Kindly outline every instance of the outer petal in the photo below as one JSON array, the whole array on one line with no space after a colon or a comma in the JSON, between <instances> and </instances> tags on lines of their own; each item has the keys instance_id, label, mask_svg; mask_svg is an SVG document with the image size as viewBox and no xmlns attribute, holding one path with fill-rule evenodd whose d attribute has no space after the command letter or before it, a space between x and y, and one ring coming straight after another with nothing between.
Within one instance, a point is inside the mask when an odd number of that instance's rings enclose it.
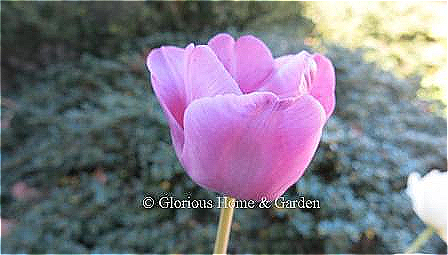
<instances>
[{"instance_id":1,"label":"outer petal","mask_svg":"<svg viewBox=\"0 0 448 255\"><path fill-rule=\"evenodd\" d=\"M325 114L323 108L313 97L306 95L296 99L280 100L274 94L267 92L255 92L250 94L241 96L231 95L226 95L196 100L189 105L186 111L184 119L185 129L185 144L181 159L182 163L193 180L202 186L240 199L255 199L259 200L264 197L271 200L280 196L290 186L300 178L311 159L318 145L325 120Z\"/></svg>"},{"instance_id":2,"label":"outer petal","mask_svg":"<svg viewBox=\"0 0 448 255\"><path fill-rule=\"evenodd\" d=\"M239 95L241 92L237 84L219 60L213 51L209 46L201 45L193 49L188 61L186 81L187 103L189 103L198 98L230 93Z\"/></svg>"},{"instance_id":3,"label":"outer petal","mask_svg":"<svg viewBox=\"0 0 448 255\"><path fill-rule=\"evenodd\" d=\"M183 118L186 105L186 100L184 80L186 61L194 46L191 44L185 49L168 46L155 49L148 55L147 62L147 66L151 73L151 83L156 95L159 100L164 111L167 117L173 143L177 154L180 155L180 151L182 150L184 138L183 135Z\"/></svg>"},{"instance_id":4,"label":"outer petal","mask_svg":"<svg viewBox=\"0 0 448 255\"><path fill-rule=\"evenodd\" d=\"M333 113L335 106L335 83L336 83L334 67L329 59L319 54L314 54L313 58L317 66L316 72L311 86L310 94L313 96L321 103L325 110L327 118Z\"/></svg>"},{"instance_id":5,"label":"outer petal","mask_svg":"<svg viewBox=\"0 0 448 255\"><path fill-rule=\"evenodd\" d=\"M183 113L186 107L184 78L184 70L185 50L180 48L168 46L152 50L147 59L147 66L151 73L151 83L158 98L161 103L175 119L178 123L182 123L183 117Z\"/></svg>"},{"instance_id":6,"label":"outer petal","mask_svg":"<svg viewBox=\"0 0 448 255\"><path fill-rule=\"evenodd\" d=\"M305 51L303 51L295 55L289 55L278 58L275 61L275 70L270 78L266 80L258 91L269 91L274 93L283 98L290 97L294 97L308 93L309 87L311 83L312 72L316 70L316 65L310 54Z\"/></svg>"},{"instance_id":7,"label":"outer petal","mask_svg":"<svg viewBox=\"0 0 448 255\"><path fill-rule=\"evenodd\" d=\"M227 34L219 34L211 39L208 43L228 71L236 81L243 92L248 93L255 91L261 84L272 72L274 65L274 60L270 51L262 41L253 36L242 36L235 42L231 36Z\"/></svg>"},{"instance_id":8,"label":"outer petal","mask_svg":"<svg viewBox=\"0 0 448 255\"><path fill-rule=\"evenodd\" d=\"M167 117L169 126L170 128L170 133L173 145L176 153L179 159L184 145L184 133L183 126L176 120L167 107L163 102L160 96L159 96L156 91L157 98L158 97L166 117ZM153 88L154 87L159 87L157 79L152 79ZM183 112L182 115L183 117Z\"/></svg>"}]
</instances>

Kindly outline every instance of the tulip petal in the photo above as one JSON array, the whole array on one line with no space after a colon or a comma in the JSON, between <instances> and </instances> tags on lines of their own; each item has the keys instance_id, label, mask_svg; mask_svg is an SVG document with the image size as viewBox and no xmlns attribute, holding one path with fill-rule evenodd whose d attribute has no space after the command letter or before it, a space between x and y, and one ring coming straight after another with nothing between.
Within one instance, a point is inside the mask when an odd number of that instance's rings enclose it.
<instances>
[{"instance_id":1,"label":"tulip petal","mask_svg":"<svg viewBox=\"0 0 448 255\"><path fill-rule=\"evenodd\" d=\"M188 62L186 78L187 103L189 103L196 99L203 97L209 97L217 95L229 94L235 94L240 95L241 91L235 81L225 68L213 51L209 46L201 45L193 49Z\"/></svg>"},{"instance_id":2,"label":"tulip petal","mask_svg":"<svg viewBox=\"0 0 448 255\"><path fill-rule=\"evenodd\" d=\"M248 35L240 37L235 44L236 70L236 80L241 89L244 93L249 93L254 91L261 86L262 82L271 74L274 66L274 60L268 47L260 40L253 36Z\"/></svg>"},{"instance_id":3,"label":"tulip petal","mask_svg":"<svg viewBox=\"0 0 448 255\"><path fill-rule=\"evenodd\" d=\"M322 105L325 110L327 118L333 113L335 106L335 85L336 81L334 68L330 60L324 56L318 54L314 54L313 58L317 66L316 71L311 87L310 94L316 98Z\"/></svg>"},{"instance_id":4,"label":"tulip petal","mask_svg":"<svg viewBox=\"0 0 448 255\"><path fill-rule=\"evenodd\" d=\"M235 40L229 34L221 33L212 38L208 43L210 47L215 53L228 72L229 72L235 80L236 75L236 65L235 50L234 48L235 44Z\"/></svg>"},{"instance_id":5,"label":"tulip petal","mask_svg":"<svg viewBox=\"0 0 448 255\"><path fill-rule=\"evenodd\" d=\"M185 142L182 154L181 161L187 172L195 182L206 188L240 199L252 199L259 200L263 198L271 200L277 198L302 176L318 145L325 120L325 113L321 105L312 96L306 95L296 98L281 100L275 95L269 92L255 92L250 94L239 96L229 94L195 100L187 107L184 119Z\"/></svg>"},{"instance_id":6,"label":"tulip petal","mask_svg":"<svg viewBox=\"0 0 448 255\"><path fill-rule=\"evenodd\" d=\"M184 143L184 137L183 122L182 120L182 125L175 119L173 114L170 111L166 105L161 97L157 95L159 99L161 105L166 117L167 117L168 123L170 129L170 133L173 145L177 156L180 157L181 153ZM152 84L154 88L159 88L159 82L156 78L152 79ZM182 116L183 118L183 114L182 112Z\"/></svg>"},{"instance_id":7,"label":"tulip petal","mask_svg":"<svg viewBox=\"0 0 448 255\"><path fill-rule=\"evenodd\" d=\"M177 155L179 155L182 148L184 139L183 134L183 118L186 105L186 101L184 79L186 67L186 60L194 47L191 43L186 49L169 46L152 50L147 59L147 66L151 73L151 84L164 112L167 117L173 144Z\"/></svg>"},{"instance_id":8,"label":"tulip petal","mask_svg":"<svg viewBox=\"0 0 448 255\"><path fill-rule=\"evenodd\" d=\"M208 44L213 50L228 71L236 81L243 92L244 93L249 93L255 91L272 72L274 65L274 60L270 51L262 41L250 35L241 37L235 42L231 36L227 34L219 34L210 40Z\"/></svg>"},{"instance_id":9,"label":"tulip petal","mask_svg":"<svg viewBox=\"0 0 448 255\"><path fill-rule=\"evenodd\" d=\"M441 172L437 170L433 170L423 177L421 177L417 172L413 172L408 176L407 192L411 199L412 200L413 208L416 213L425 223L430 225L436 229L438 234L442 237L443 240L447 241L447 212L448 190L447 186L448 180L448 176L447 172Z\"/></svg>"},{"instance_id":10,"label":"tulip petal","mask_svg":"<svg viewBox=\"0 0 448 255\"><path fill-rule=\"evenodd\" d=\"M299 96L308 93L308 88L311 84L311 75L313 68L315 65L311 55L305 51L303 51L295 55L289 55L278 58L275 61L275 70L270 78L266 80L258 91L270 91L282 98Z\"/></svg>"},{"instance_id":11,"label":"tulip petal","mask_svg":"<svg viewBox=\"0 0 448 255\"><path fill-rule=\"evenodd\" d=\"M171 114L174 119L181 125L183 121L183 114L186 107L186 103L184 79L186 54L190 51L193 46L191 45L185 49L169 46L159 48L152 50L147 59L147 66L151 73L151 83L156 95L167 112L167 114Z\"/></svg>"}]
</instances>

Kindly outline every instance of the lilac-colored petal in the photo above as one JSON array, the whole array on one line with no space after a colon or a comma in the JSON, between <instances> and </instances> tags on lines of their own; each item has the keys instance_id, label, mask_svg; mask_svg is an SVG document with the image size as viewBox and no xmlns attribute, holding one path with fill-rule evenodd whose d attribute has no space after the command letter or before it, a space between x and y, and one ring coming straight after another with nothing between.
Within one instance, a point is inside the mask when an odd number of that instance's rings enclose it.
<instances>
[{"instance_id":1,"label":"lilac-colored petal","mask_svg":"<svg viewBox=\"0 0 448 255\"><path fill-rule=\"evenodd\" d=\"M180 48L168 46L152 50L147 59L147 66L151 73L151 83L156 95L158 98L167 115L170 115L180 125L182 125L184 111L186 107L185 87L184 83L185 63L185 50Z\"/></svg>"},{"instance_id":2,"label":"lilac-colored petal","mask_svg":"<svg viewBox=\"0 0 448 255\"><path fill-rule=\"evenodd\" d=\"M273 70L274 64L274 60L270 51L262 41L253 36L248 35L240 38L235 42L233 38L227 34L218 34L210 40L208 44L216 54L227 70L237 82L240 88L243 93L249 93L254 91L261 86L262 82L270 75Z\"/></svg>"},{"instance_id":3,"label":"lilac-colored petal","mask_svg":"<svg viewBox=\"0 0 448 255\"><path fill-rule=\"evenodd\" d=\"M310 161L318 145L325 120L325 113L321 105L312 96L306 95L297 98L282 100L270 92L255 92L250 94L239 96L229 94L220 96L204 98L193 101L187 108L184 118L185 142L181 160L187 172L195 182L206 188L240 199L254 199L259 200L264 197L271 200L277 198L301 177Z\"/></svg>"},{"instance_id":4,"label":"lilac-colored petal","mask_svg":"<svg viewBox=\"0 0 448 255\"><path fill-rule=\"evenodd\" d=\"M277 68L280 67L295 58L298 54L289 54L290 55L286 55L276 58L275 61L275 65ZM303 51L299 53L300 54L304 54L302 53L306 51Z\"/></svg>"},{"instance_id":5,"label":"lilac-colored petal","mask_svg":"<svg viewBox=\"0 0 448 255\"><path fill-rule=\"evenodd\" d=\"M201 45L193 49L190 55L187 68L186 81L187 103L189 103L196 99L204 97L208 97L225 94L242 94L236 82L228 72L210 47L205 45Z\"/></svg>"},{"instance_id":6,"label":"lilac-colored petal","mask_svg":"<svg viewBox=\"0 0 448 255\"><path fill-rule=\"evenodd\" d=\"M182 125L176 120L167 107L163 102L160 96L158 96L156 91L156 94L158 97L160 101L161 105L166 117L167 117L168 123L170 129L170 133L173 145L176 153L179 158L180 158L184 143L184 137L183 122L182 120ZM158 84L158 80L154 79L152 79L152 84L154 88L156 87L160 87ZM183 118L183 114L182 112L182 116Z\"/></svg>"},{"instance_id":7,"label":"lilac-colored petal","mask_svg":"<svg viewBox=\"0 0 448 255\"><path fill-rule=\"evenodd\" d=\"M289 55L278 58L275 61L275 69L273 73L263 84L257 91L270 91L277 95L281 98L294 97L308 93L308 88L311 84L311 78L313 66L315 66L312 56L305 51L303 51L295 55Z\"/></svg>"},{"instance_id":8,"label":"lilac-colored petal","mask_svg":"<svg viewBox=\"0 0 448 255\"><path fill-rule=\"evenodd\" d=\"M227 70L235 80L236 74L236 68L235 47L234 49L235 44L235 40L228 34L222 33L213 37L208 43L209 47L214 51L218 58Z\"/></svg>"},{"instance_id":9,"label":"lilac-colored petal","mask_svg":"<svg viewBox=\"0 0 448 255\"><path fill-rule=\"evenodd\" d=\"M330 60L324 56L319 54L314 54L313 58L317 66L316 70L311 87L310 94L318 100L322 105L325 110L327 118L333 113L335 106L335 85L336 81L334 68Z\"/></svg>"},{"instance_id":10,"label":"lilac-colored petal","mask_svg":"<svg viewBox=\"0 0 448 255\"><path fill-rule=\"evenodd\" d=\"M249 93L254 91L261 86L261 84L272 72L274 65L274 60L269 49L262 41L253 36L242 36L236 41L235 46L236 68L236 80L241 89L244 93Z\"/></svg>"},{"instance_id":11,"label":"lilac-colored petal","mask_svg":"<svg viewBox=\"0 0 448 255\"><path fill-rule=\"evenodd\" d=\"M151 84L164 112L167 117L173 144L177 155L180 156L180 152L182 151L184 141L183 124L184 113L186 106L186 95L184 82L185 72L187 64L186 61L195 45L191 44L184 49L168 46L152 50L147 59L147 66L151 73Z\"/></svg>"}]
</instances>

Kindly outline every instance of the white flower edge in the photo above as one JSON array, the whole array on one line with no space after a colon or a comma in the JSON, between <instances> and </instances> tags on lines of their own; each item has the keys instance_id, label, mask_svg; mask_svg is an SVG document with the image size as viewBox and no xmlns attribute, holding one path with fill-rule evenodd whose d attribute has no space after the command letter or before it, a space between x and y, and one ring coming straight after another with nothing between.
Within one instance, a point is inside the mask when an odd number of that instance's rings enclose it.
<instances>
[{"instance_id":1,"label":"white flower edge","mask_svg":"<svg viewBox=\"0 0 448 255\"><path fill-rule=\"evenodd\" d=\"M406 190L412 201L414 211L425 223L433 227L444 241L447 242L447 215L448 193L448 176L447 172L441 172L437 170L433 170L423 177L422 177L417 173L413 172L408 176L407 190Z\"/></svg>"}]
</instances>

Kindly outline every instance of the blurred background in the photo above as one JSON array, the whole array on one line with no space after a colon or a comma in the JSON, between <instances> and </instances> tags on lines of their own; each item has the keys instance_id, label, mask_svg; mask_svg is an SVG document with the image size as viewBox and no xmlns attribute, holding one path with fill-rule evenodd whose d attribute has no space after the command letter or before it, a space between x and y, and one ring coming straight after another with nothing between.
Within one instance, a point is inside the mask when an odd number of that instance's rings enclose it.
<instances>
[{"instance_id":1,"label":"blurred background","mask_svg":"<svg viewBox=\"0 0 448 255\"><path fill-rule=\"evenodd\" d=\"M171 146L168 126L151 88L144 60L151 49L164 45L186 46L190 42L203 45L218 32L227 32L236 37L250 33L263 40L276 56L307 50L326 54L335 64L337 75L337 106L325 129L318 151L304 177L284 194L293 198L300 193L307 198L320 200L321 210L280 209L236 210L228 252L238 253L402 253L426 227L413 211L411 202L405 192L407 177L412 170L423 174L434 168L447 171L446 146L446 93L447 79L446 2L175 2L46 2L1 2L1 253L208 253L212 251L219 214L218 209L144 209L141 204L145 195L169 194L178 198L215 199L217 194L204 190L192 182L180 166ZM446 244L434 234L421 251L432 253L446 253Z\"/></svg>"}]
</instances>

